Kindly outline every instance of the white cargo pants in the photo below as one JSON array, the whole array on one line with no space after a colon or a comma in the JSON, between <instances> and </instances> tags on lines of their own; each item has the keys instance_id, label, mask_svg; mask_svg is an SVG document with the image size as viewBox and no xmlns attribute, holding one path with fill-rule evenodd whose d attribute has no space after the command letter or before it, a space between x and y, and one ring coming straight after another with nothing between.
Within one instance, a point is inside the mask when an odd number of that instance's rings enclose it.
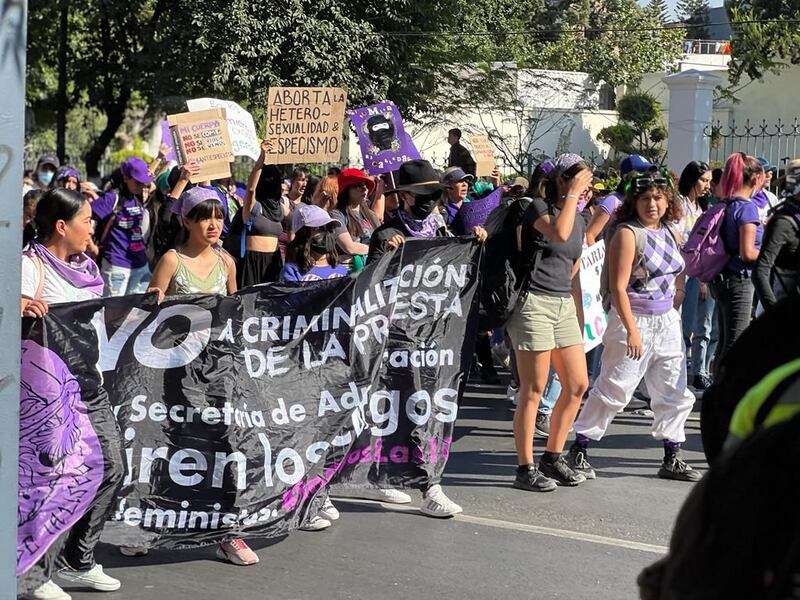
<instances>
[{"instance_id":1,"label":"white cargo pants","mask_svg":"<svg viewBox=\"0 0 800 600\"><path fill-rule=\"evenodd\" d=\"M687 377L680 314L675 310L656 316L636 315L635 320L642 339L643 353L639 361L626 357L627 345L627 332L616 310L612 308L609 314L608 328L603 338L604 348L601 361L601 371L574 425L575 432L594 440L600 440L616 414L622 411L628 404L643 377L651 399L651 408L654 414L652 434L655 439L680 443L685 441L684 426L695 401L693 393L687 389Z\"/></svg>"}]
</instances>

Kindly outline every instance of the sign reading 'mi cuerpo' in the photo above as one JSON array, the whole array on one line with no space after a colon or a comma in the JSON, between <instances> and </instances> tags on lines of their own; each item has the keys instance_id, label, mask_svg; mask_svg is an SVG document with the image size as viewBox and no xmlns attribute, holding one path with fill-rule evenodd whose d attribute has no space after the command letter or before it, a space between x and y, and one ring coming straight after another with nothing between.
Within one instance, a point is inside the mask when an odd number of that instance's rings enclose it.
<instances>
[{"instance_id":1,"label":"sign reading 'mi cuerpo'","mask_svg":"<svg viewBox=\"0 0 800 600\"><path fill-rule=\"evenodd\" d=\"M296 88L276 87L269 89L268 96L266 122L266 139L272 142L273 150L267 157L267 163L278 164L325 162L339 162L342 149L343 125L346 102L346 90L339 88Z\"/></svg>"}]
</instances>

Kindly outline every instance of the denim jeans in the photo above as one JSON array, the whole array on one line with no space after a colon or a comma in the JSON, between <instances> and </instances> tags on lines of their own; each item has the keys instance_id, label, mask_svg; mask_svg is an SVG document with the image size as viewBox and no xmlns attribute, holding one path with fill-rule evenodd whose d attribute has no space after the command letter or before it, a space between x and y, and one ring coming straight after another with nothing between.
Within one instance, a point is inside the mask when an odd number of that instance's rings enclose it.
<instances>
[{"instance_id":1,"label":"denim jeans","mask_svg":"<svg viewBox=\"0 0 800 600\"><path fill-rule=\"evenodd\" d=\"M148 287L151 277L150 267L146 265L138 268L129 268L111 265L108 261L103 261L103 265L101 273L105 284L105 296L120 296L145 293Z\"/></svg>"},{"instance_id":2,"label":"denim jeans","mask_svg":"<svg viewBox=\"0 0 800 600\"><path fill-rule=\"evenodd\" d=\"M548 380L541 398L538 410L539 413L548 415L552 413L553 408L561 392L562 387L559 379L554 369L551 368L549 375Z\"/></svg>"},{"instance_id":3,"label":"denim jeans","mask_svg":"<svg viewBox=\"0 0 800 600\"><path fill-rule=\"evenodd\" d=\"M696 316L698 308L700 283L696 278L688 277L685 283L685 294L683 303L681 305L681 316L683 336L685 347L693 350L692 339L695 327Z\"/></svg>"},{"instance_id":4,"label":"denim jeans","mask_svg":"<svg viewBox=\"0 0 800 600\"><path fill-rule=\"evenodd\" d=\"M713 281L713 287L715 298L719 307L719 338L715 363L718 364L739 336L749 325L751 320L754 296L754 287L748 275L724 274Z\"/></svg>"},{"instance_id":5,"label":"denim jeans","mask_svg":"<svg viewBox=\"0 0 800 600\"><path fill-rule=\"evenodd\" d=\"M719 325L716 316L716 303L709 289L705 300L698 299L697 308L692 340L692 366L691 371L694 376L702 375L709 378L711 362L714 356L717 345L719 333Z\"/></svg>"}]
</instances>

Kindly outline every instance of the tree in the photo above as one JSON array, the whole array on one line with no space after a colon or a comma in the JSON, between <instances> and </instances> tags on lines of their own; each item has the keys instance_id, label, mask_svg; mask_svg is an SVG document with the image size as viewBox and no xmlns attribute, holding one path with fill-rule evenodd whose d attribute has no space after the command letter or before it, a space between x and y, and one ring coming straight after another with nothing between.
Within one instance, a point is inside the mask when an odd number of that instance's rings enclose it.
<instances>
[{"instance_id":1,"label":"tree","mask_svg":"<svg viewBox=\"0 0 800 600\"><path fill-rule=\"evenodd\" d=\"M677 13L687 26L686 31L686 39L707 39L709 36L708 30L709 18L709 5L707 0L680 0L677 5Z\"/></svg>"},{"instance_id":2,"label":"tree","mask_svg":"<svg viewBox=\"0 0 800 600\"><path fill-rule=\"evenodd\" d=\"M731 86L737 86L745 75L752 80L760 79L766 72L776 74L791 64L800 64L800 33L795 22L800 18L800 3L777 0L726 0L725 4L731 23L734 34L732 40L732 59L728 69Z\"/></svg>"},{"instance_id":3,"label":"tree","mask_svg":"<svg viewBox=\"0 0 800 600\"><path fill-rule=\"evenodd\" d=\"M627 94L618 101L617 108L619 115L619 124L604 128L598 135L598 139L608 144L617 152L628 154L639 154L658 164L662 163L665 156L662 143L667 137L667 131L661 124L661 110L659 102L652 94L642 91L634 91Z\"/></svg>"},{"instance_id":4,"label":"tree","mask_svg":"<svg viewBox=\"0 0 800 600\"><path fill-rule=\"evenodd\" d=\"M666 0L650 0L647 7L651 12L660 22L665 24L669 22L669 9Z\"/></svg>"}]
</instances>

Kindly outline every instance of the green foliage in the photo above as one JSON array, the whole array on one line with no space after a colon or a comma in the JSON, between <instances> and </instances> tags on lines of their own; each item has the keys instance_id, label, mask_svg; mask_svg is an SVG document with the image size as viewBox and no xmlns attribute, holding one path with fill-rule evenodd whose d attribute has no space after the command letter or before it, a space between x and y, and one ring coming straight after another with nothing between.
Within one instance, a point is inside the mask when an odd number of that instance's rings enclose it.
<instances>
[{"instance_id":1,"label":"green foliage","mask_svg":"<svg viewBox=\"0 0 800 600\"><path fill-rule=\"evenodd\" d=\"M709 5L707 0L682 0L678 2L676 9L679 16L688 26L685 34L687 39L707 39L709 36L708 28L709 20Z\"/></svg>"},{"instance_id":2,"label":"green foliage","mask_svg":"<svg viewBox=\"0 0 800 600\"><path fill-rule=\"evenodd\" d=\"M666 0L650 0L647 7L651 12L661 23L669 23L669 9Z\"/></svg>"},{"instance_id":3,"label":"green foliage","mask_svg":"<svg viewBox=\"0 0 800 600\"><path fill-rule=\"evenodd\" d=\"M119 164L128 158L135 157L140 158L149 164L152 161L153 157L144 151L144 142L140 137L135 136L132 141L132 147L128 148L123 148L111 153L111 160L112 164Z\"/></svg>"},{"instance_id":4,"label":"green foliage","mask_svg":"<svg viewBox=\"0 0 800 600\"><path fill-rule=\"evenodd\" d=\"M639 154L659 164L665 158L662 143L666 140L668 132L661 124L661 108L659 103L653 95L646 92L636 90L627 94L618 101L617 107L620 121L617 125L606 127L599 132L598 139L609 145L618 153L631 154Z\"/></svg>"},{"instance_id":5,"label":"green foliage","mask_svg":"<svg viewBox=\"0 0 800 600\"><path fill-rule=\"evenodd\" d=\"M732 60L729 66L729 77L732 86L738 85L744 76L752 80L761 79L766 72L776 74L791 64L800 64L800 30L792 20L800 19L800 3L796 0L789 1L777 0L726 0L725 5L729 15L734 34L732 40ZM771 22L751 22L767 20Z\"/></svg>"}]
</instances>

